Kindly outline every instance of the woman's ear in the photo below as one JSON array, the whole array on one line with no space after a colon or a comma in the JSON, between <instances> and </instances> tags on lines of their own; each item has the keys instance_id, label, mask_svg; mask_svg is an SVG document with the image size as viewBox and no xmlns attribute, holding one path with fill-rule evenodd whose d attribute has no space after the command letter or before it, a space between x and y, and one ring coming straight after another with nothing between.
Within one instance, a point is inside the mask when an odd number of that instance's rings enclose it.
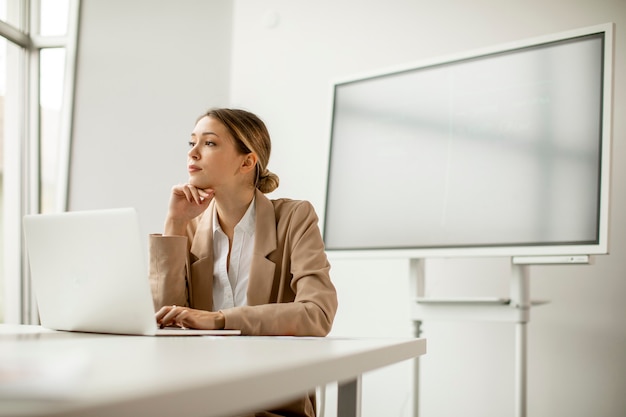
<instances>
[{"instance_id":1,"label":"woman's ear","mask_svg":"<svg viewBox=\"0 0 626 417\"><path fill-rule=\"evenodd\" d=\"M242 168L243 172L248 172L251 170L255 169L255 167L258 161L258 157L253 153L248 153L245 157L242 164Z\"/></svg>"}]
</instances>

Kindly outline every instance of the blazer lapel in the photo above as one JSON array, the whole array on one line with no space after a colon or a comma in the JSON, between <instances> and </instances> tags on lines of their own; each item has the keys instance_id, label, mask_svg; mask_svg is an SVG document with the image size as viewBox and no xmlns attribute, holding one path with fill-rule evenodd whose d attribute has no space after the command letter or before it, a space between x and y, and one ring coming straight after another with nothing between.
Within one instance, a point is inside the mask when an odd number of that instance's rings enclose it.
<instances>
[{"instance_id":1,"label":"blazer lapel","mask_svg":"<svg viewBox=\"0 0 626 417\"><path fill-rule=\"evenodd\" d=\"M213 218L214 202L211 202L198 223L191 246L191 269L190 296L191 306L197 309L212 310L213 306L213 297L212 293L213 283Z\"/></svg>"},{"instance_id":2,"label":"blazer lapel","mask_svg":"<svg viewBox=\"0 0 626 417\"><path fill-rule=\"evenodd\" d=\"M247 294L248 305L255 305L266 304L270 302L274 281L274 276L276 264L268 259L269 254L275 250L277 246L276 217L274 207L271 201L260 191L256 189L255 202L256 206L255 241L249 279Z\"/></svg>"}]
</instances>

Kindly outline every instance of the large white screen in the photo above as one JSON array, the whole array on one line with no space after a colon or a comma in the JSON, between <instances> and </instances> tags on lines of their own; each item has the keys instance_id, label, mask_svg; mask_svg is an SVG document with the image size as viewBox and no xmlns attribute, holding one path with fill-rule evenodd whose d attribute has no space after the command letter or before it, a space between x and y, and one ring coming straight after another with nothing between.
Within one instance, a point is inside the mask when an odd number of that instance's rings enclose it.
<instances>
[{"instance_id":1,"label":"large white screen","mask_svg":"<svg viewBox=\"0 0 626 417\"><path fill-rule=\"evenodd\" d=\"M329 173L324 233L327 249L383 249L574 245L598 244L601 170L604 34L600 33L337 84L335 90Z\"/></svg>"}]
</instances>

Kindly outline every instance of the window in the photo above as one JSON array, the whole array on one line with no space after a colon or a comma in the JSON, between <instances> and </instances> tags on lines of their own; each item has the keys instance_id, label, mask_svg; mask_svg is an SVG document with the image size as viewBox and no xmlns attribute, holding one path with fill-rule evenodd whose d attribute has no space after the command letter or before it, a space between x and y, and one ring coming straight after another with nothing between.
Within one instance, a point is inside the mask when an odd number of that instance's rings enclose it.
<instances>
[{"instance_id":1,"label":"window","mask_svg":"<svg viewBox=\"0 0 626 417\"><path fill-rule=\"evenodd\" d=\"M39 15L39 20L40 24L39 31L39 35L44 37L53 36L65 36L68 31L69 6L69 0L40 0Z\"/></svg>"},{"instance_id":2,"label":"window","mask_svg":"<svg viewBox=\"0 0 626 417\"><path fill-rule=\"evenodd\" d=\"M2 180L0 187L0 228L2 232L0 240L0 263L3 267L0 271L0 321L4 321L7 316L6 302L13 293L20 296L19 283L21 278L20 269L15 268L20 262L15 260L20 254L16 248L8 243L17 237L17 242L22 241L19 237L20 229L11 220L19 219L20 201L15 201L21 186L19 174L22 161L15 157L20 154L20 144L25 134L24 108L26 91L25 82L27 74L26 62L26 47L28 39L24 33L23 10L17 0L0 0L0 75L0 176ZM13 280L5 279L13 275Z\"/></svg>"},{"instance_id":3,"label":"window","mask_svg":"<svg viewBox=\"0 0 626 417\"><path fill-rule=\"evenodd\" d=\"M15 0L0 0L0 20L7 23L17 29L24 31L25 28L24 23L25 14L23 5L21 5L19 1Z\"/></svg>"},{"instance_id":4,"label":"window","mask_svg":"<svg viewBox=\"0 0 626 417\"><path fill-rule=\"evenodd\" d=\"M30 288L21 230L21 217L27 213L60 211L65 209L68 170L74 62L76 43L79 0L0 0L0 266L0 322L25 323L36 323L38 319Z\"/></svg>"},{"instance_id":5,"label":"window","mask_svg":"<svg viewBox=\"0 0 626 417\"><path fill-rule=\"evenodd\" d=\"M61 204L58 186L62 179L58 176L60 167L58 163L64 158L60 158L61 146L61 111L63 95L65 56L65 48L48 48L40 50L40 160L39 172L40 192L39 203L41 212L53 212Z\"/></svg>"}]
</instances>

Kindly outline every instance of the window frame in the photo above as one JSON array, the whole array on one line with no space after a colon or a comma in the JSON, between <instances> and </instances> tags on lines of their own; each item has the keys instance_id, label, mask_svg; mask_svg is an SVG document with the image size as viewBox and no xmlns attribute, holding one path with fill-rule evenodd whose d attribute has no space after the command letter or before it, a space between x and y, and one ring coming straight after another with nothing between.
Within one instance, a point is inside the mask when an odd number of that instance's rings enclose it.
<instances>
[{"instance_id":1,"label":"window frame","mask_svg":"<svg viewBox=\"0 0 626 417\"><path fill-rule=\"evenodd\" d=\"M37 307L30 282L30 274L22 230L23 215L41 212L40 141L41 136L40 97L40 51L47 48L65 48L65 69L62 104L60 114L58 187L55 212L67 211L70 155L73 116L77 42L80 13L80 0L68 0L68 26L65 36L39 36L40 0L24 0L17 2L21 19L20 29L0 19L0 36L21 48L17 61L17 82L13 84L17 106L5 106L5 120L14 120L15 141L5 138L3 179L4 207L3 214L4 238L4 323L39 324ZM7 98L9 88L7 84Z\"/></svg>"}]
</instances>

